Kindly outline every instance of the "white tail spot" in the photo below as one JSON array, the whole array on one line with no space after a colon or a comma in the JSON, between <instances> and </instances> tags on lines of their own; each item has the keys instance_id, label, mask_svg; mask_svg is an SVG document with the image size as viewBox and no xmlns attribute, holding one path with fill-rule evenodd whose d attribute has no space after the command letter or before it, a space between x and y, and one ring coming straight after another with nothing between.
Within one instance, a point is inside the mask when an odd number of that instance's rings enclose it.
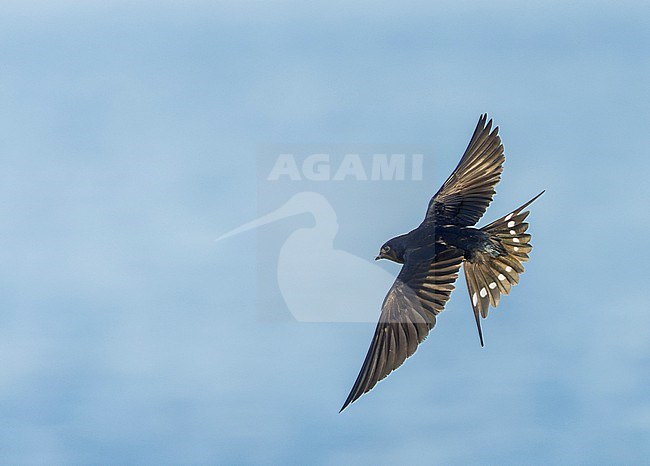
<instances>
[{"instance_id":1,"label":"white tail spot","mask_svg":"<svg viewBox=\"0 0 650 466\"><path fill-rule=\"evenodd\" d=\"M480 291L480 296L483 298L487 295L487 291L485 287L483 287Z\"/></svg>"},{"instance_id":2,"label":"white tail spot","mask_svg":"<svg viewBox=\"0 0 650 466\"><path fill-rule=\"evenodd\" d=\"M512 213L508 214L505 218L505 221L507 221L511 219L514 213Z\"/></svg>"},{"instance_id":3,"label":"white tail spot","mask_svg":"<svg viewBox=\"0 0 650 466\"><path fill-rule=\"evenodd\" d=\"M509 266L506 266L505 271L507 272L511 272L512 270L513 269Z\"/></svg>"},{"instance_id":4,"label":"white tail spot","mask_svg":"<svg viewBox=\"0 0 650 466\"><path fill-rule=\"evenodd\" d=\"M516 235L516 231L514 230L510 230L510 235Z\"/></svg>"},{"instance_id":5,"label":"white tail spot","mask_svg":"<svg viewBox=\"0 0 650 466\"><path fill-rule=\"evenodd\" d=\"M472 302L474 306L476 306L478 301L477 296L477 295L475 292L472 297Z\"/></svg>"},{"instance_id":6,"label":"white tail spot","mask_svg":"<svg viewBox=\"0 0 650 466\"><path fill-rule=\"evenodd\" d=\"M489 285L490 290L491 289L495 289L497 285L495 282L491 282Z\"/></svg>"},{"instance_id":7,"label":"white tail spot","mask_svg":"<svg viewBox=\"0 0 650 466\"><path fill-rule=\"evenodd\" d=\"M516 253L519 249L520 248L515 246L514 248L513 248Z\"/></svg>"},{"instance_id":8,"label":"white tail spot","mask_svg":"<svg viewBox=\"0 0 650 466\"><path fill-rule=\"evenodd\" d=\"M504 281L506 277L502 274L500 274L499 273L498 278L500 281Z\"/></svg>"},{"instance_id":9,"label":"white tail spot","mask_svg":"<svg viewBox=\"0 0 650 466\"><path fill-rule=\"evenodd\" d=\"M509 227L507 228L511 228L514 227L516 222L514 221L510 221L511 222L508 222L507 226ZM508 218L505 219L508 220Z\"/></svg>"},{"instance_id":10,"label":"white tail spot","mask_svg":"<svg viewBox=\"0 0 650 466\"><path fill-rule=\"evenodd\" d=\"M519 239L515 237L515 238L512 239L513 242L518 243L521 241Z\"/></svg>"}]
</instances>

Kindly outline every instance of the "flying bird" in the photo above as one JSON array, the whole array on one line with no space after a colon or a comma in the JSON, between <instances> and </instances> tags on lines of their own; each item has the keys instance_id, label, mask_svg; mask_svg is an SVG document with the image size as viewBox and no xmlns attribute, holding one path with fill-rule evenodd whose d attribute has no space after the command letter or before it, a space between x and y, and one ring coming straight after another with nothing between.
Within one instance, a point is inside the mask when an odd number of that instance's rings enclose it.
<instances>
[{"instance_id":1,"label":"flying bird","mask_svg":"<svg viewBox=\"0 0 650 466\"><path fill-rule=\"evenodd\" d=\"M491 202L503 170L504 149L496 127L492 130L492 120L487 121L487 114L483 114L458 165L429 203L424 220L416 229L391 239L382 246L376 260L387 259L404 265L384 300L379 319L371 344L359 374L341 410L367 392L410 357L435 325L437 316L443 309L451 294L461 266L463 267L481 345L484 345L480 319L487 317L489 307L497 308L501 295L507 295L513 285L517 284L532 247L525 220L530 212L523 210L545 192L543 191L525 204L482 228L474 227Z\"/></svg>"}]
</instances>

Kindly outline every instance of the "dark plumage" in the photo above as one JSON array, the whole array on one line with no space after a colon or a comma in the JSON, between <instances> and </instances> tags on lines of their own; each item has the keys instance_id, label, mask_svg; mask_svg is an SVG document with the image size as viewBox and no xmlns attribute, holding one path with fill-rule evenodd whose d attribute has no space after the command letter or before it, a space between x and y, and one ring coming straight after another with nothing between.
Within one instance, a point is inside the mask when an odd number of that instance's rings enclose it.
<instances>
[{"instance_id":1,"label":"dark plumage","mask_svg":"<svg viewBox=\"0 0 650 466\"><path fill-rule=\"evenodd\" d=\"M495 185L499 182L505 157L497 127L491 130L492 122L485 113L480 118L469 144L457 167L429 203L425 219L417 228L406 234L395 237L384 244L377 259L385 258L404 265L384 301L378 324L364 363L352 389L341 410L367 392L414 353L419 343L423 341L435 324L437 314L442 311L451 294L461 265L463 265L481 344L484 345L479 316L487 317L489 306L497 307L501 294L508 294L512 286L516 284L531 250L530 235L525 233L528 227L524 221L529 212L523 210L544 192L507 215L480 229L472 227L482 216L492 200Z\"/></svg>"}]
</instances>

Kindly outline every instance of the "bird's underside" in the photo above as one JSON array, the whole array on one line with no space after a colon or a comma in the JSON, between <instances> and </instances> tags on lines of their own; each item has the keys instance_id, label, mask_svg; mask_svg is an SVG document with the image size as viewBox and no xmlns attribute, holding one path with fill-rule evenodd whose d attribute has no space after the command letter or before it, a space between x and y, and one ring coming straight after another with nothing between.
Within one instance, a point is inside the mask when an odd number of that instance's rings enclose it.
<instances>
[{"instance_id":1,"label":"bird's underside","mask_svg":"<svg viewBox=\"0 0 650 466\"><path fill-rule=\"evenodd\" d=\"M491 129L492 122L485 113L480 118L469 144L457 167L429 203L425 218L419 227L407 234L396 237L384 244L378 257L404 264L394 283L386 296L370 347L355 383L341 410L368 391L411 356L435 325L437 316L443 309L451 294L461 266L463 266L481 344L483 340L479 317L487 317L489 306L495 307L499 304L500 296L509 293L512 286L517 284L525 262L532 248L525 220L529 212L523 210L542 194L488 225L479 229L473 227L482 216L492 200L495 185L499 182L505 157L497 128Z\"/></svg>"}]
</instances>

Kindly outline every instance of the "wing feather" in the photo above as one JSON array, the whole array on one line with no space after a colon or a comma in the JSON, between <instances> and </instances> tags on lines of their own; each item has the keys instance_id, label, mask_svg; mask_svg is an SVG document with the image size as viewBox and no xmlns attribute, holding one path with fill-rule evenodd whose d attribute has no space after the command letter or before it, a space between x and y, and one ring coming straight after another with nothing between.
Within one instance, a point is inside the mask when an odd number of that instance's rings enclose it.
<instances>
[{"instance_id":1,"label":"wing feather","mask_svg":"<svg viewBox=\"0 0 650 466\"><path fill-rule=\"evenodd\" d=\"M483 114L480 118L468 146L457 167L429 203L425 221L433 221L439 224L452 224L462 226L471 226L477 223L484 213L491 202L495 193L494 188L499 181L505 159L503 147L496 127L492 130L492 119L486 123L487 114Z\"/></svg>"},{"instance_id":2,"label":"wing feather","mask_svg":"<svg viewBox=\"0 0 650 466\"><path fill-rule=\"evenodd\" d=\"M350 393L343 406L341 411L363 394L371 390L376 384L399 366L416 351L417 347L426 337L435 324L437 314L442 311L452 292L463 258L462 251L455 249L447 249L435 254L433 259L423 260L416 254L406 258L406 262L384 301L381 314L369 349L359 374Z\"/></svg>"}]
</instances>

